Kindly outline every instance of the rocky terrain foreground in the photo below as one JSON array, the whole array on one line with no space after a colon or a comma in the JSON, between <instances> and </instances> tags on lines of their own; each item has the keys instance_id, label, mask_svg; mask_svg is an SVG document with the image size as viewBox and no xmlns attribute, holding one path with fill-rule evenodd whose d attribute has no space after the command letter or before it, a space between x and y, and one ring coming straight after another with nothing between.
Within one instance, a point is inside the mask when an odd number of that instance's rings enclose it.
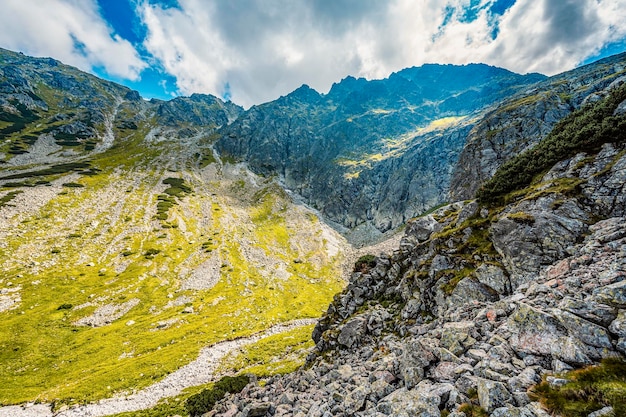
<instances>
[{"instance_id":1,"label":"rocky terrain foreground","mask_svg":"<svg viewBox=\"0 0 626 417\"><path fill-rule=\"evenodd\" d=\"M530 401L526 389L540 382L542 377L592 363L604 357L625 355L626 351L626 285L625 275L626 234L624 217L616 217L596 223L583 243L571 249L572 255L547 267L532 283L519 286L513 293L495 302L472 302L444 310L443 316L424 324L404 325L382 306L377 306L364 314L358 314L337 328L337 354L330 359L323 356L312 358L312 366L287 376L273 378L264 386L250 385L240 394L224 401L209 415L222 416L353 416L441 416L441 410L451 410L450 417L466 415L455 410L476 395L479 404L492 416L549 416L538 403ZM351 286L352 294L366 293L372 280L386 287L398 283L395 264L404 255L399 252L390 258L379 258L378 266L369 273L365 285L354 282ZM398 332L386 333L393 326Z\"/></svg>"},{"instance_id":2,"label":"rocky terrain foreground","mask_svg":"<svg viewBox=\"0 0 626 417\"><path fill-rule=\"evenodd\" d=\"M453 204L409 222L400 247L393 255L357 263L349 285L333 302L312 333L317 346L308 359L308 365L295 373L270 379L264 386L249 384L241 393L224 398L207 416L469 416L473 415L538 417L551 415L538 403L532 388L544 380L555 388L568 382L566 371L591 365L608 358L625 358L626 349L626 200L623 187L626 182L626 159L623 132L605 137L608 143L565 158L524 188L513 191L500 199L505 204L472 200ZM616 99L603 120L607 123L622 123L626 100L624 82L618 82L605 92ZM616 408L601 405L588 416L624 416L623 401ZM563 131L589 115L581 112L561 124Z\"/></svg>"}]
</instances>

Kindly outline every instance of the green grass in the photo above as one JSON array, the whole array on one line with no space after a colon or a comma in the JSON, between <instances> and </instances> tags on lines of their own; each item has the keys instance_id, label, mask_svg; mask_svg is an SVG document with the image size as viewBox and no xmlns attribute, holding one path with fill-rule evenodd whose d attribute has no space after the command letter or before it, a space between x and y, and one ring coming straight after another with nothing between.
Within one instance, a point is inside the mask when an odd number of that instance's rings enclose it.
<instances>
[{"instance_id":1,"label":"green grass","mask_svg":"<svg viewBox=\"0 0 626 417\"><path fill-rule=\"evenodd\" d=\"M368 271L376 266L376 256L369 254L361 256L355 263L353 270L355 272L359 271L364 273Z\"/></svg>"},{"instance_id":2,"label":"green grass","mask_svg":"<svg viewBox=\"0 0 626 417\"><path fill-rule=\"evenodd\" d=\"M52 167L44 169L8 175L0 177L0 180L6 180L21 179L37 177L43 177L56 176L73 172L75 172L91 168L90 162L74 162L72 163L68 163L53 165Z\"/></svg>"},{"instance_id":3,"label":"green grass","mask_svg":"<svg viewBox=\"0 0 626 417\"><path fill-rule=\"evenodd\" d=\"M17 226L17 232L7 237L0 251L4 263L0 273L22 287L20 308L0 313L3 322L0 331L0 404L15 404L31 401L74 403L96 400L147 386L195 359L200 349L210 344L262 331L275 324L298 318L318 317L342 286L338 271L339 260L328 257L321 235L302 235L302 229L319 227L315 221L303 215L290 221L286 220L296 215L283 195L269 188L258 201L250 203L247 195L237 202L219 196L231 189L232 184L189 182L190 189L204 187L202 192L189 194L174 208L184 220L184 227L160 228L154 203L165 170L158 163L161 154L139 144L135 131L125 144L125 152L115 146L92 160L89 166L98 169L93 175L82 175L79 182L85 186L80 193L61 193ZM224 263L217 285L207 290L180 290L183 267L190 270L214 255ZM98 306L123 303L137 297L141 302L121 318L105 326L96 328L76 326L74 322L93 313ZM262 252L283 263L288 279L278 278L247 258L243 246L256 239ZM301 340L288 334L280 347L301 346ZM186 190L186 183L170 181L173 195ZM297 249L297 243L305 238L313 241L309 252ZM193 300L178 307L167 306L181 295ZM179 402L159 404L161 410L180 409ZM181 314L188 303L195 309L193 314ZM40 266L34 269L21 260L36 261ZM214 208L208 213L201 208L206 204ZM122 262L125 267L117 271L113 266ZM174 323L159 330L159 323ZM277 371L293 366L285 362ZM320 265L307 259L324 259ZM70 167L85 171L88 166ZM300 264L292 263L297 258L305 260ZM230 204L240 205L236 211Z\"/></svg>"},{"instance_id":4,"label":"green grass","mask_svg":"<svg viewBox=\"0 0 626 417\"><path fill-rule=\"evenodd\" d=\"M289 373L294 371L304 364L306 356L314 345L311 335L314 325L310 325L297 328L293 330L264 338L257 342L242 348L240 352L236 352L227 356L223 361L220 367L221 372L240 373L251 373L261 377L267 377L272 375Z\"/></svg>"},{"instance_id":5,"label":"green grass","mask_svg":"<svg viewBox=\"0 0 626 417\"><path fill-rule=\"evenodd\" d=\"M530 398L539 402L552 413L570 417L585 417L592 412L607 406L612 406L616 416L626 415L626 363L621 359L606 359L599 365L590 367L566 373L563 377L570 381L566 384L557 388L553 388L545 381L529 390Z\"/></svg>"},{"instance_id":6,"label":"green grass","mask_svg":"<svg viewBox=\"0 0 626 417\"><path fill-rule=\"evenodd\" d=\"M162 181L162 183L170 186L164 190L164 194L160 194L157 198L157 211L156 218L164 222L169 218L169 210L173 207L177 205L179 200L185 196L192 193L193 189L182 179L169 177Z\"/></svg>"},{"instance_id":7,"label":"green grass","mask_svg":"<svg viewBox=\"0 0 626 417\"><path fill-rule=\"evenodd\" d=\"M161 401L156 406L149 409L130 412L126 412L113 415L110 417L162 417L183 416L187 416L189 415L185 407L185 401L186 397L181 395L176 397Z\"/></svg>"},{"instance_id":8,"label":"green grass","mask_svg":"<svg viewBox=\"0 0 626 417\"><path fill-rule=\"evenodd\" d=\"M82 162L59 165L3 178L21 181L15 187L40 186L69 174L80 174L73 184L85 186L77 193L70 186L18 224L0 248L0 277L10 277L14 286L21 286L19 308L0 313L0 381L0 405L37 401L70 404L93 401L148 386L195 359L203 347L222 341L253 334L291 319L319 317L343 285L339 271L342 259L329 256L317 219L292 210L288 199L277 187L269 186L254 199L240 191L240 182L217 179L212 181L196 180L197 156L181 163L193 170L180 172L188 181L168 176L165 163L182 146L176 142L153 145L143 142L152 122L149 118L135 130L118 131L115 146ZM258 354L251 345L249 354L255 360L236 359L248 369L265 375L292 369L302 364L302 353L310 342L310 327L259 341L267 356L262 363L256 359ZM207 290L180 290L186 273L216 255L222 264L217 285ZM127 314L105 326L94 328L72 324L105 304L119 305L135 298L141 300ZM129 416L185 415L184 400L206 387L195 387L172 399L163 400L154 409L122 415ZM254 248L282 265L280 278L265 264L249 259L247 254L254 241ZM169 223L155 219L159 211L154 201L175 202L165 209L176 220ZM170 305L183 295L190 301L178 306ZM193 306L194 314L181 314L186 306ZM8 203L20 190L4 195ZM308 250L299 248L303 240L309 241ZM27 126L21 134L30 134L35 127ZM161 179L168 186L163 193ZM213 161L202 159L200 166Z\"/></svg>"},{"instance_id":9,"label":"green grass","mask_svg":"<svg viewBox=\"0 0 626 417\"><path fill-rule=\"evenodd\" d=\"M465 417L488 417L489 413L478 405L467 403L463 404L459 406L459 411L465 413Z\"/></svg>"},{"instance_id":10,"label":"green grass","mask_svg":"<svg viewBox=\"0 0 626 417\"><path fill-rule=\"evenodd\" d=\"M17 190L15 191L11 191L4 195L5 196L0 197L0 208L9 205L10 201L12 200L18 195L23 192L21 190Z\"/></svg>"}]
</instances>

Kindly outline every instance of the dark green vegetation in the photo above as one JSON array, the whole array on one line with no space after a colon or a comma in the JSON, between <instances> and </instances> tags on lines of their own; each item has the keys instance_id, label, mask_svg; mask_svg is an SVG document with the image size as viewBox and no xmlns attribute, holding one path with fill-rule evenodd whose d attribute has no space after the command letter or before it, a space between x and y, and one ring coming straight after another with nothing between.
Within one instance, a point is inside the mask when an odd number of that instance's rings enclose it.
<instances>
[{"instance_id":1,"label":"dark green vegetation","mask_svg":"<svg viewBox=\"0 0 626 417\"><path fill-rule=\"evenodd\" d=\"M5 206L18 195L23 192L19 190L16 191L12 191L8 193L0 198L0 208L1 208Z\"/></svg>"},{"instance_id":2,"label":"dark green vegetation","mask_svg":"<svg viewBox=\"0 0 626 417\"><path fill-rule=\"evenodd\" d=\"M188 398L186 405L186 409L192 417L199 416L207 412L211 411L216 402L222 399L228 393L239 393L249 382L249 378L245 375L240 375L234 377L226 376L217 381L212 388L206 389L199 393Z\"/></svg>"},{"instance_id":3,"label":"dark green vegetation","mask_svg":"<svg viewBox=\"0 0 626 417\"><path fill-rule=\"evenodd\" d=\"M186 184L184 180L179 178L166 178L163 183L171 186L164 191L164 192L170 196L181 197L192 192L192 188Z\"/></svg>"},{"instance_id":4,"label":"dark green vegetation","mask_svg":"<svg viewBox=\"0 0 626 417\"><path fill-rule=\"evenodd\" d=\"M563 375L569 382L561 387L553 388L545 381L531 389L529 393L532 399L538 401L552 413L570 417L585 417L592 412L607 406L613 406L615 416L626 416L626 362L620 359L606 359L599 365L573 371Z\"/></svg>"},{"instance_id":5,"label":"dark green vegetation","mask_svg":"<svg viewBox=\"0 0 626 417\"><path fill-rule=\"evenodd\" d=\"M366 272L372 268L376 266L376 256L369 254L368 255L364 255L359 258L355 263L354 268L354 272Z\"/></svg>"},{"instance_id":6,"label":"dark green vegetation","mask_svg":"<svg viewBox=\"0 0 626 417\"><path fill-rule=\"evenodd\" d=\"M468 403L464 403L466 404L462 404L459 408L459 411L465 413L465 417L488 417L489 415L486 410L485 410L478 405Z\"/></svg>"},{"instance_id":7,"label":"dark green vegetation","mask_svg":"<svg viewBox=\"0 0 626 417\"><path fill-rule=\"evenodd\" d=\"M24 130L27 125L40 119L39 115L35 112L28 109L25 105L14 100L9 100L9 103L14 106L18 114L6 111L5 109L0 109L0 121L7 122L8 125L0 130L0 139L4 140L14 134L18 134ZM37 140L37 136L27 135L19 135L17 139L12 142L8 150L8 154L17 155L26 153L28 146L33 144ZM35 100L40 98L35 96Z\"/></svg>"},{"instance_id":8,"label":"dark green vegetation","mask_svg":"<svg viewBox=\"0 0 626 417\"><path fill-rule=\"evenodd\" d=\"M491 205L502 204L506 194L530 185L533 179L550 168L559 161L572 157L580 152L597 153L604 143L620 142L626 140L626 117L614 114L618 105L626 99L626 83L614 90L604 99L587 105L569 115L559 122L547 137L532 149L520 154L500 167L496 173L477 193L477 197L481 202Z\"/></svg>"},{"instance_id":9,"label":"dark green vegetation","mask_svg":"<svg viewBox=\"0 0 626 417\"><path fill-rule=\"evenodd\" d=\"M158 220L165 221L168 217L169 209L173 207L177 204L177 200L193 192L192 188L182 179L178 178L165 178L162 183L171 186L164 190L164 194L160 194L157 198L157 213L156 217Z\"/></svg>"},{"instance_id":10,"label":"dark green vegetation","mask_svg":"<svg viewBox=\"0 0 626 417\"><path fill-rule=\"evenodd\" d=\"M161 252L159 249L150 248L144 253L144 257L147 259L151 259L155 256Z\"/></svg>"},{"instance_id":11,"label":"dark green vegetation","mask_svg":"<svg viewBox=\"0 0 626 417\"><path fill-rule=\"evenodd\" d=\"M88 175L97 173L99 171L95 168L92 168L90 162L75 162L71 163L67 163L55 165L45 169L19 173L0 177L0 180L25 179L25 178L42 177L58 175L64 174L72 172L77 172Z\"/></svg>"}]
</instances>

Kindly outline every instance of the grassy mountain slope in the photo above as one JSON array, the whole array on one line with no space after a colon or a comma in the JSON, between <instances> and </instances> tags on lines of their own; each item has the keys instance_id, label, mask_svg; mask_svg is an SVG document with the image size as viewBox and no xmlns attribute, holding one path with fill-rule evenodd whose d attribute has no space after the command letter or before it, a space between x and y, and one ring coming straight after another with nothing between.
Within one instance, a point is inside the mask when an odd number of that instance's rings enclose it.
<instances>
[{"instance_id":1,"label":"grassy mountain slope","mask_svg":"<svg viewBox=\"0 0 626 417\"><path fill-rule=\"evenodd\" d=\"M92 401L143 388L195 359L201 348L220 341L247 336L295 319L318 317L340 287L343 240L304 208L297 206L272 178L257 177L241 166L225 164L212 156L211 131L236 116L239 109L203 95L169 102L139 102L130 90L90 78L69 67L3 52L3 59L22 59L22 86L3 96L5 114L28 103L26 89L42 99L31 107L38 120L27 121L26 110L15 116L25 125L4 137L9 148L26 135L37 135L21 154L5 153L5 164L0 165L0 314L4 323L0 332L0 403L5 405L34 401L65 403ZM87 138L73 136L79 145L60 144L54 130L40 132L42 125L56 128L78 124L81 113L53 122L53 113L67 112L66 97L102 97L92 110L103 117ZM257 373L287 371L304 359L297 355L281 360L288 345L299 346L303 341L287 334L280 348L258 365ZM60 77L74 79L81 90L75 94L50 85L50 80ZM238 369L257 363L243 357L231 360L222 371ZM196 116L186 110L194 103L202 109ZM30 77L45 67L40 79ZM16 77L4 77L5 83L15 82ZM46 89L55 93L42 97ZM85 102L76 109L88 108Z\"/></svg>"}]
</instances>

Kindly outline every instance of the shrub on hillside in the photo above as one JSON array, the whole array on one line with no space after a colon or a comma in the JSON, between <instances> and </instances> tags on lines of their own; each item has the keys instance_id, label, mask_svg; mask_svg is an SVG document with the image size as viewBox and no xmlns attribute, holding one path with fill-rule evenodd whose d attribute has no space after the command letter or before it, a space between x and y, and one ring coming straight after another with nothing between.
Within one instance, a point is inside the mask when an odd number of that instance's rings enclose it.
<instances>
[{"instance_id":1,"label":"shrub on hillside","mask_svg":"<svg viewBox=\"0 0 626 417\"><path fill-rule=\"evenodd\" d=\"M476 196L479 201L488 204L497 204L502 203L503 198L507 193L527 187L536 176L546 171L559 161L572 157L581 152L596 153L604 143L626 142L626 117L622 115L614 115L615 110L622 101L626 100L626 83L613 90L605 99L585 106L567 116L557 124L547 137L533 148L518 155L501 166L493 177L480 188Z\"/></svg>"},{"instance_id":2,"label":"shrub on hillside","mask_svg":"<svg viewBox=\"0 0 626 417\"><path fill-rule=\"evenodd\" d=\"M186 402L186 409L189 413L191 417L199 416L212 410L215 404L223 398L228 393L238 393L250 382L249 377L245 375L240 375L234 377L226 376L217 381L212 388L203 390L199 393L189 397Z\"/></svg>"},{"instance_id":3,"label":"shrub on hillside","mask_svg":"<svg viewBox=\"0 0 626 417\"><path fill-rule=\"evenodd\" d=\"M552 387L548 382L544 382L532 388L529 392L531 399L539 402L553 414L575 417L586 417L591 413L607 406L613 406L615 416L626 416L626 362L622 359L610 358L605 360L599 365L569 372L563 376L569 382L562 386Z\"/></svg>"},{"instance_id":4,"label":"shrub on hillside","mask_svg":"<svg viewBox=\"0 0 626 417\"><path fill-rule=\"evenodd\" d=\"M376 256L369 254L360 257L355 263L354 268L354 272L366 272L375 267L376 265Z\"/></svg>"}]
</instances>

